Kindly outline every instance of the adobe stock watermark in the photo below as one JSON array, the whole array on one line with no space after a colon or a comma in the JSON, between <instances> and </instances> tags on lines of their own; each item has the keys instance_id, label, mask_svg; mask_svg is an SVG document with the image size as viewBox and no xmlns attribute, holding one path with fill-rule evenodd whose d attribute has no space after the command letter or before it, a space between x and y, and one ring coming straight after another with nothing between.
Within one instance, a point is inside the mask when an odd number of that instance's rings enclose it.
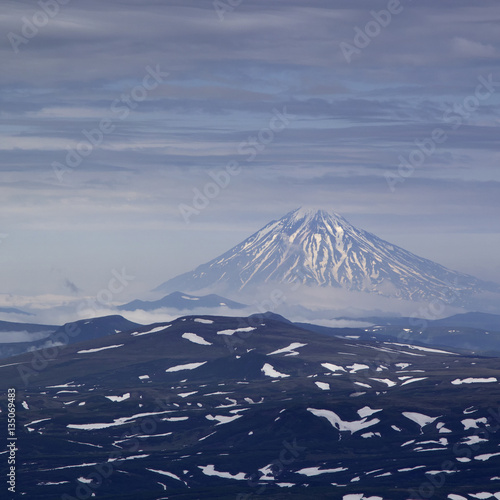
<instances>
[{"instance_id":1,"label":"adobe stock watermark","mask_svg":"<svg viewBox=\"0 0 500 500\"><path fill-rule=\"evenodd\" d=\"M224 190L230 185L232 178L239 175L242 170L242 166L240 162L236 161L229 161L225 168L217 171L211 171L207 174L211 179L201 189L197 187L193 188L193 197L190 205L182 203L178 205L178 209L186 224L190 224L192 216L197 216L210 205L211 200L215 199ZM280 111L275 108L272 111L272 116L267 125L259 130L256 135L248 136L247 140L240 143L237 149L238 154L246 157L244 161L248 163L253 162L259 154L263 153L268 146L275 141L277 135L286 129L294 118L294 116L288 114L286 106Z\"/></svg>"},{"instance_id":2,"label":"adobe stock watermark","mask_svg":"<svg viewBox=\"0 0 500 500\"><path fill-rule=\"evenodd\" d=\"M75 170L93 153L94 149L100 147L103 143L106 137L113 133L116 128L116 122L126 120L131 112L137 108L139 104L147 99L150 92L156 89L160 85L164 83L169 74L168 72L163 72L158 63L155 68L147 65L146 72L141 83L132 88L129 92L123 94L111 102L109 109L112 117L104 117L100 119L96 126L88 130L84 128L81 132L83 139L74 147L67 147L67 152L64 163L60 162L55 162L51 163L55 176L62 183L64 174Z\"/></svg>"},{"instance_id":3,"label":"adobe stock watermark","mask_svg":"<svg viewBox=\"0 0 500 500\"><path fill-rule=\"evenodd\" d=\"M215 11L220 21L224 21L226 13L232 12L243 3L244 0L213 0L213 6Z\"/></svg>"},{"instance_id":4,"label":"adobe stock watermark","mask_svg":"<svg viewBox=\"0 0 500 500\"><path fill-rule=\"evenodd\" d=\"M8 491L11 493L16 493L16 460L18 448L17 447L16 422L16 388L8 388L7 401L8 401L7 410L7 446L8 452L7 463L9 467L8 469L7 478Z\"/></svg>"},{"instance_id":5,"label":"adobe stock watermark","mask_svg":"<svg viewBox=\"0 0 500 500\"><path fill-rule=\"evenodd\" d=\"M35 3L40 7L31 17L31 19L25 16L21 18L22 25L19 33L13 32L8 32L7 37L13 50L16 54L20 52L20 47L25 46L34 38L38 35L41 29L48 25L50 21L56 17L61 12L61 6L67 5L71 0L39 0Z\"/></svg>"},{"instance_id":6,"label":"adobe stock watermark","mask_svg":"<svg viewBox=\"0 0 500 500\"><path fill-rule=\"evenodd\" d=\"M36 377L48 366L49 362L54 361L59 355L62 349L70 343L70 339L78 337L82 332L82 330L77 322L66 323L63 330L59 330L51 334L46 340L46 347L33 351L33 356L29 364L21 364L16 366L19 376L27 388L31 377ZM101 308L110 306L115 295L122 293L129 284L136 277L128 275L125 269L118 271L114 269L111 272L112 276L109 281L107 286L99 291L93 299L87 299L81 302L77 307L77 311L81 317L89 317L89 313L96 312Z\"/></svg>"},{"instance_id":7,"label":"adobe stock watermark","mask_svg":"<svg viewBox=\"0 0 500 500\"><path fill-rule=\"evenodd\" d=\"M383 29L388 27L391 23L394 17L400 14L404 9L399 0L389 0L385 9L378 11L370 11L371 19L365 25L363 29L358 26L354 26L354 36L351 42L341 41L339 46L346 61L351 64L353 56L361 54L362 51L371 44L372 40L379 36Z\"/></svg>"},{"instance_id":8,"label":"adobe stock watermark","mask_svg":"<svg viewBox=\"0 0 500 500\"><path fill-rule=\"evenodd\" d=\"M486 79L483 75L478 77L478 83L473 93L464 98L461 103L456 103L444 111L442 118L443 123L448 124L448 131L441 127L437 127L432 130L428 136L414 141L415 147L405 158L402 154L398 156L399 164L396 172L386 171L384 175L388 186L391 192L395 192L397 184L402 184L409 178L414 175L416 169L420 167L437 151L438 147L446 142L449 138L449 132L458 130L464 123L464 121L471 117L480 107L482 103L490 98L500 86L500 81L494 81L491 73Z\"/></svg>"}]
</instances>

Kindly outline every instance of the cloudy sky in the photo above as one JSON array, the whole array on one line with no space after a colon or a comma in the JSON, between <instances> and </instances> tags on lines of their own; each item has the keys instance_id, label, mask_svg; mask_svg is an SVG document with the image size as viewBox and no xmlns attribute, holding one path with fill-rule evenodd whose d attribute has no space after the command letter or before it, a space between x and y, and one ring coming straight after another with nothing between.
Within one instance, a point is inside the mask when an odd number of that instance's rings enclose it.
<instances>
[{"instance_id":1,"label":"cloudy sky","mask_svg":"<svg viewBox=\"0 0 500 500\"><path fill-rule=\"evenodd\" d=\"M369 0L186 0L47 0L43 2L4 0L0 17L0 98L1 210L0 219L0 292L4 306L20 295L91 296L108 286L114 272L125 271L136 279L124 292L123 299L141 295L170 278L218 255L270 221L303 204L314 204L343 214L350 222L418 254L458 270L500 281L499 174L500 76L500 9L496 0Z\"/></svg>"}]
</instances>

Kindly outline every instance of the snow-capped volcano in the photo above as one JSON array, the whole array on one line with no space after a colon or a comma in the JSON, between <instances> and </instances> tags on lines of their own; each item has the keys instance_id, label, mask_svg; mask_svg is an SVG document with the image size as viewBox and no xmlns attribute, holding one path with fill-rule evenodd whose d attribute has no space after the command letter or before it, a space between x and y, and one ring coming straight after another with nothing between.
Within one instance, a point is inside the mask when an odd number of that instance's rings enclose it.
<instances>
[{"instance_id":1,"label":"snow-capped volcano","mask_svg":"<svg viewBox=\"0 0 500 500\"><path fill-rule=\"evenodd\" d=\"M472 294L483 291L500 291L498 285L481 281L471 276L451 270L389 243L366 231L356 228L340 215L328 211L299 208L270 223L227 252L190 272L178 276L157 287L157 291L183 290L190 291L223 285L227 289L236 291L267 283L297 283L327 287L339 287L354 291L372 292L380 295L411 300L425 300L440 299L453 302L457 305Z\"/></svg>"}]
</instances>

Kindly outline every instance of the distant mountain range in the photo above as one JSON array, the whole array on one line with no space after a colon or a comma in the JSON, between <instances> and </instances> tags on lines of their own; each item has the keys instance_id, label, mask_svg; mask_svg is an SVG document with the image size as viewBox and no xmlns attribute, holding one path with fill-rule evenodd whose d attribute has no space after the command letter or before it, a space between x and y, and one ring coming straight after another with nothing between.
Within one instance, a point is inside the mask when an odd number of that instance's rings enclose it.
<instances>
[{"instance_id":1,"label":"distant mountain range","mask_svg":"<svg viewBox=\"0 0 500 500\"><path fill-rule=\"evenodd\" d=\"M48 332L54 331L55 328L58 328L58 326L52 325L39 324L27 323L22 323L7 321L0 321L0 333L5 332L27 332L31 333Z\"/></svg>"},{"instance_id":2,"label":"distant mountain range","mask_svg":"<svg viewBox=\"0 0 500 500\"><path fill-rule=\"evenodd\" d=\"M203 308L217 308L226 307L230 309L242 309L248 306L214 294L201 296L191 295L176 291L156 301L149 301L135 300L121 306L118 306L117 310L127 311L142 310L147 311L151 311L163 308L169 308L179 310L191 310Z\"/></svg>"},{"instance_id":3,"label":"distant mountain range","mask_svg":"<svg viewBox=\"0 0 500 500\"><path fill-rule=\"evenodd\" d=\"M46 499L103 498L126 500L168 498L172 500L228 500L258 498L305 500L315 499L376 500L495 498L499 489L498 404L500 397L500 370L497 358L457 354L449 350L401 345L399 341L328 337L314 333L273 315L260 314L248 317L186 316L167 323L135 327L129 331L114 333L120 318L87 320L77 325L92 335L108 321L109 333L67 347L15 356L0 364L0 390L16 387L16 435L18 439L17 493L28 498ZM1 411L0 427L7 429L7 411ZM7 460L0 460L0 474L7 477Z\"/></svg>"},{"instance_id":4,"label":"distant mountain range","mask_svg":"<svg viewBox=\"0 0 500 500\"><path fill-rule=\"evenodd\" d=\"M190 291L219 288L233 292L250 289L269 283L298 283L323 287L343 288L351 291L368 292L388 297L419 301L441 300L459 306L466 304L469 297L484 292L500 293L500 285L480 280L472 276L449 269L385 241L370 233L353 226L340 215L321 210L296 209L278 220L273 221L230 250L190 272L184 273L167 281L158 287L155 291L166 292L179 289Z\"/></svg>"},{"instance_id":5,"label":"distant mountain range","mask_svg":"<svg viewBox=\"0 0 500 500\"><path fill-rule=\"evenodd\" d=\"M359 317L343 317L335 319L341 320L358 321L370 323L377 325L406 327L411 326L431 325L434 326L476 328L482 329L488 331L500 332L500 315L480 312L468 312L434 320L411 317L388 317L381 316Z\"/></svg>"},{"instance_id":6,"label":"distant mountain range","mask_svg":"<svg viewBox=\"0 0 500 500\"><path fill-rule=\"evenodd\" d=\"M366 323L367 327L329 327L307 322L292 322L278 314L269 312L258 314L262 318L274 320L296 326L323 335L338 337L355 337L362 340L374 341L395 341L431 347L456 348L462 351L485 355L500 356L500 315L473 312L456 315L437 320L427 320L420 318L394 317L338 318L346 320ZM5 358L59 344L63 338L70 345L76 343L143 328L143 325L128 320L117 314L98 318L80 320L60 326L19 323L0 321L0 358ZM155 323L155 328L167 323ZM64 334L71 331L71 335Z\"/></svg>"},{"instance_id":7,"label":"distant mountain range","mask_svg":"<svg viewBox=\"0 0 500 500\"><path fill-rule=\"evenodd\" d=\"M372 317L358 318L358 321L362 321L372 325L364 328L334 328L308 323L293 323L298 326L318 333L326 335L372 341L397 342L401 344L409 343L422 346L453 349L457 352L470 353L491 356L500 356L500 315L472 312L452 316L436 320L428 320L421 318L397 317Z\"/></svg>"}]
</instances>

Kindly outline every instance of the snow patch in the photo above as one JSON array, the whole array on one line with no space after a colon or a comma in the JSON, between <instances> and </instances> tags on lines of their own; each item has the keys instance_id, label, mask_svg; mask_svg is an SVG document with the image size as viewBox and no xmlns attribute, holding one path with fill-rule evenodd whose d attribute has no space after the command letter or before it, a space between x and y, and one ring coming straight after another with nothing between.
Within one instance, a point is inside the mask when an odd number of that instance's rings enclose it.
<instances>
[{"instance_id":1,"label":"snow patch","mask_svg":"<svg viewBox=\"0 0 500 500\"><path fill-rule=\"evenodd\" d=\"M319 381L315 382L315 383L317 387L323 390L330 390L330 384L322 382L317 382Z\"/></svg>"},{"instance_id":2,"label":"snow patch","mask_svg":"<svg viewBox=\"0 0 500 500\"><path fill-rule=\"evenodd\" d=\"M213 344L209 342L200 336L194 333L183 333L181 337L193 343L201 345L207 345L209 346Z\"/></svg>"},{"instance_id":3,"label":"snow patch","mask_svg":"<svg viewBox=\"0 0 500 500\"><path fill-rule=\"evenodd\" d=\"M485 454L479 455L474 457L475 460L484 461L486 461L493 457L498 456L500 456L500 453L488 453L490 454Z\"/></svg>"},{"instance_id":4,"label":"snow patch","mask_svg":"<svg viewBox=\"0 0 500 500\"><path fill-rule=\"evenodd\" d=\"M464 426L464 430L467 430L471 428L479 428L478 423L488 424L487 423L488 421L486 417L481 417L483 418L474 419L470 418L462 420L461 422Z\"/></svg>"},{"instance_id":5,"label":"snow patch","mask_svg":"<svg viewBox=\"0 0 500 500\"><path fill-rule=\"evenodd\" d=\"M217 332L218 335L226 335L230 336L234 334L235 333L247 333L257 329L256 327L242 327L244 328L232 329L228 329L220 331Z\"/></svg>"},{"instance_id":6,"label":"snow patch","mask_svg":"<svg viewBox=\"0 0 500 500\"><path fill-rule=\"evenodd\" d=\"M295 473L300 474L308 476L316 476L321 474L334 473L344 471L349 469L342 467L341 467L330 469L324 469L322 470L318 467L311 467L307 468L304 468L297 471Z\"/></svg>"},{"instance_id":7,"label":"snow patch","mask_svg":"<svg viewBox=\"0 0 500 500\"><path fill-rule=\"evenodd\" d=\"M431 417L424 414L419 413L415 412L403 412L402 415L411 420L419 425L421 429L425 426L433 422L439 418L439 416L437 417Z\"/></svg>"},{"instance_id":8,"label":"snow patch","mask_svg":"<svg viewBox=\"0 0 500 500\"><path fill-rule=\"evenodd\" d=\"M104 396L111 401L116 402L120 402L129 399L131 395L129 394L131 393L126 393L121 396Z\"/></svg>"},{"instance_id":9,"label":"snow patch","mask_svg":"<svg viewBox=\"0 0 500 500\"><path fill-rule=\"evenodd\" d=\"M382 497L374 496L367 497L362 493L360 494L348 494L343 496L343 500L384 500Z\"/></svg>"},{"instance_id":10,"label":"snow patch","mask_svg":"<svg viewBox=\"0 0 500 500\"><path fill-rule=\"evenodd\" d=\"M376 413L382 411L382 409L372 409L368 406L365 406L357 411L358 415L362 418L364 418Z\"/></svg>"},{"instance_id":11,"label":"snow patch","mask_svg":"<svg viewBox=\"0 0 500 500\"><path fill-rule=\"evenodd\" d=\"M274 378L283 378L288 377L291 375L281 373L274 369L274 367L268 363L266 363L261 369L262 372L267 376Z\"/></svg>"},{"instance_id":12,"label":"snow patch","mask_svg":"<svg viewBox=\"0 0 500 500\"><path fill-rule=\"evenodd\" d=\"M456 355L456 353L451 352L438 349L436 349L425 347L413 345L405 344L390 342L384 342L384 344L396 345L397 346L402 347L406 347L415 350L434 353L445 354Z\"/></svg>"},{"instance_id":13,"label":"snow patch","mask_svg":"<svg viewBox=\"0 0 500 500\"><path fill-rule=\"evenodd\" d=\"M350 371L349 373L355 373L358 371L366 369L369 369L369 366L364 364L354 363L353 365L347 366L346 367L351 370Z\"/></svg>"},{"instance_id":14,"label":"snow patch","mask_svg":"<svg viewBox=\"0 0 500 500\"><path fill-rule=\"evenodd\" d=\"M146 470L159 474L167 476L182 482L184 482L183 480L176 475L172 473L164 471L159 470L151 469L146 468Z\"/></svg>"},{"instance_id":15,"label":"snow patch","mask_svg":"<svg viewBox=\"0 0 500 500\"><path fill-rule=\"evenodd\" d=\"M419 378L411 378L408 380L404 381L401 385L401 386L408 385L408 384L416 382L427 379L429 377L421 377Z\"/></svg>"},{"instance_id":16,"label":"snow patch","mask_svg":"<svg viewBox=\"0 0 500 500\"><path fill-rule=\"evenodd\" d=\"M193 391L191 392L183 393L179 393L178 396L184 398L188 397L194 394L198 393L198 391Z\"/></svg>"},{"instance_id":17,"label":"snow patch","mask_svg":"<svg viewBox=\"0 0 500 500\"><path fill-rule=\"evenodd\" d=\"M172 325L168 324L170 325L166 325L158 327L153 328L153 329L141 332L134 332L130 334L133 336L140 336L158 332L166 329L170 327Z\"/></svg>"},{"instance_id":18,"label":"snow patch","mask_svg":"<svg viewBox=\"0 0 500 500\"><path fill-rule=\"evenodd\" d=\"M177 365L169 368L165 370L167 373L171 372L175 372L185 370L192 370L197 368L207 363L207 361L203 362L195 363L190 363L181 365Z\"/></svg>"},{"instance_id":19,"label":"snow patch","mask_svg":"<svg viewBox=\"0 0 500 500\"><path fill-rule=\"evenodd\" d=\"M365 417L361 420L351 422L342 420L336 413L330 410L326 410L310 408L307 408L307 410L317 417L321 417L326 418L333 427L340 431L348 431L352 434L360 430L374 425L381 421L377 418L367 421Z\"/></svg>"},{"instance_id":20,"label":"snow patch","mask_svg":"<svg viewBox=\"0 0 500 500\"><path fill-rule=\"evenodd\" d=\"M217 415L213 416L209 414L205 418L212 421L218 421L219 423L215 425L221 425L229 423L236 420L241 417L243 416L241 415L227 416Z\"/></svg>"},{"instance_id":21,"label":"snow patch","mask_svg":"<svg viewBox=\"0 0 500 500\"><path fill-rule=\"evenodd\" d=\"M386 384L389 387L393 387L397 385L397 383L392 381L392 380L385 378L386 379L374 378L369 378L372 380L382 383Z\"/></svg>"},{"instance_id":22,"label":"snow patch","mask_svg":"<svg viewBox=\"0 0 500 500\"><path fill-rule=\"evenodd\" d=\"M234 475L230 473L226 472L220 472L215 470L215 466L212 464L205 466L198 466L206 476L215 476L228 479L242 480L246 480L246 474L242 472Z\"/></svg>"},{"instance_id":23,"label":"snow patch","mask_svg":"<svg viewBox=\"0 0 500 500\"><path fill-rule=\"evenodd\" d=\"M489 378L476 378L456 379L452 381L451 380L451 384L456 385L466 384L477 383L493 383L498 381L496 377L491 377Z\"/></svg>"},{"instance_id":24,"label":"snow patch","mask_svg":"<svg viewBox=\"0 0 500 500\"><path fill-rule=\"evenodd\" d=\"M346 370L341 366L329 363L322 363L321 366L333 372L340 371L346 372Z\"/></svg>"},{"instance_id":25,"label":"snow patch","mask_svg":"<svg viewBox=\"0 0 500 500\"><path fill-rule=\"evenodd\" d=\"M292 343L288 346L278 350L272 352L266 355L269 355L267 356L273 355L287 353L295 353L295 349L297 349L306 346L307 344L298 343L296 342L297 343Z\"/></svg>"},{"instance_id":26,"label":"snow patch","mask_svg":"<svg viewBox=\"0 0 500 500\"><path fill-rule=\"evenodd\" d=\"M381 433L377 432L369 432L361 435L362 438L368 438L377 437L381 437Z\"/></svg>"},{"instance_id":27,"label":"snow patch","mask_svg":"<svg viewBox=\"0 0 500 500\"><path fill-rule=\"evenodd\" d=\"M112 345L104 347L92 349L85 350L81 350L76 353L78 354L82 354L93 353L109 349L113 349L116 348L121 347L125 344L120 344L118 345Z\"/></svg>"}]
</instances>

